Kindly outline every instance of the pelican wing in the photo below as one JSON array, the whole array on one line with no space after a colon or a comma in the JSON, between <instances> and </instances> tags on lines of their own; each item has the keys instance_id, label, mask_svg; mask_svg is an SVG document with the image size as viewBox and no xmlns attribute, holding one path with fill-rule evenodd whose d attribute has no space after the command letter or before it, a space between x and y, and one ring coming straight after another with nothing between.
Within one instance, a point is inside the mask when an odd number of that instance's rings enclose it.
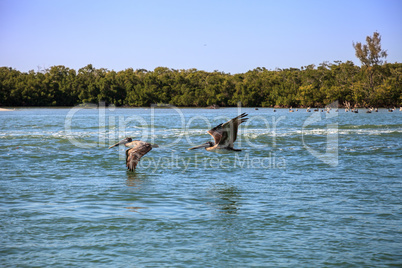
<instances>
[{"instance_id":1,"label":"pelican wing","mask_svg":"<svg viewBox=\"0 0 402 268\"><path fill-rule=\"evenodd\" d=\"M224 124L219 124L219 125L215 127L208 131L206 132L209 133L214 139L215 144L218 144L220 141L222 137L222 125Z\"/></svg>"},{"instance_id":2,"label":"pelican wing","mask_svg":"<svg viewBox=\"0 0 402 268\"><path fill-rule=\"evenodd\" d=\"M141 141L134 141L127 144L125 145L128 147L133 147L131 148L126 150L126 162L127 168L131 171L133 171L136 167L142 156L143 156L151 150L152 150L152 145L149 143Z\"/></svg>"},{"instance_id":3,"label":"pelican wing","mask_svg":"<svg viewBox=\"0 0 402 268\"><path fill-rule=\"evenodd\" d=\"M237 137L238 127L241 123L245 122L249 118L243 118L247 116L246 112L232 119L225 123L219 125L215 127L208 131L207 132L214 138L215 144L219 144L219 147L227 148L233 148L233 144L236 140Z\"/></svg>"}]
</instances>

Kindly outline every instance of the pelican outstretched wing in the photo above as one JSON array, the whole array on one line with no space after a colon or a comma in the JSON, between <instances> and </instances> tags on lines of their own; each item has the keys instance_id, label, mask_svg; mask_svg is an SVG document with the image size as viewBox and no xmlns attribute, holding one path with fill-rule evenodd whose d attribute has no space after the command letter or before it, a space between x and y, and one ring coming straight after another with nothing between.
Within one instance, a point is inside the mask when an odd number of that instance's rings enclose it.
<instances>
[{"instance_id":1,"label":"pelican outstretched wing","mask_svg":"<svg viewBox=\"0 0 402 268\"><path fill-rule=\"evenodd\" d=\"M142 156L143 156L151 150L152 150L152 145L149 143L141 141L133 141L125 145L128 147L133 147L131 148L126 150L126 162L127 168L131 171L133 171L136 167Z\"/></svg>"},{"instance_id":2,"label":"pelican outstretched wing","mask_svg":"<svg viewBox=\"0 0 402 268\"><path fill-rule=\"evenodd\" d=\"M249 118L244 118L249 114L244 113L232 119L225 123L219 125L215 127L208 131L207 131L214 139L216 145L217 143L218 147L230 148L233 148L233 144L236 140L237 137L238 127L241 123L245 122Z\"/></svg>"}]
</instances>

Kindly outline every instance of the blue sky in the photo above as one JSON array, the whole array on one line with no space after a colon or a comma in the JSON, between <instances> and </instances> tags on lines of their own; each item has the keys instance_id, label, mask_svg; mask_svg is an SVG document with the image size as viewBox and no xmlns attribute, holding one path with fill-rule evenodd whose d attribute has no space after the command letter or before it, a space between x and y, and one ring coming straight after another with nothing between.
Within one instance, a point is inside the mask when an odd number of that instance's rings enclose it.
<instances>
[{"instance_id":1,"label":"blue sky","mask_svg":"<svg viewBox=\"0 0 402 268\"><path fill-rule=\"evenodd\" d=\"M159 66L177 69L188 69L193 68L209 71L219 70L228 73L242 73L260 66L273 70L277 68L298 68L312 64L317 65L325 61L332 62L338 60L345 61L350 60L360 65L355 56L352 42L365 42L366 36L378 31L382 37L382 48L388 50L388 62L402 62L402 1L398 0L297 1L259 0L238 1L214 0L193 1L189 0L171 1L146 0L140 1L117 0L113 1L69 0L0 0L0 65L14 68L23 71L36 70L56 65L63 65L77 70L91 63L95 67L118 71L128 68L152 70Z\"/></svg>"}]
</instances>

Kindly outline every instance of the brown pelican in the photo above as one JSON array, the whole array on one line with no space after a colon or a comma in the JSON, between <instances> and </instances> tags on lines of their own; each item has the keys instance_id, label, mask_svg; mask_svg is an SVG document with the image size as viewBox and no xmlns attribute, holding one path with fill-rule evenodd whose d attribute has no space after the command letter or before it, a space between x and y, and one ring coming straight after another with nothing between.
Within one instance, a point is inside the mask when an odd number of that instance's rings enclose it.
<instances>
[{"instance_id":1,"label":"brown pelican","mask_svg":"<svg viewBox=\"0 0 402 268\"><path fill-rule=\"evenodd\" d=\"M238 127L241 123L245 122L249 118L243 118L248 114L244 113L232 119L227 122L222 124L222 123L206 132L214 138L214 143L210 141L195 147L188 149L191 150L199 148L204 148L209 151L217 149L224 149L236 151L242 151L239 149L234 149L232 144L236 141L237 135Z\"/></svg>"},{"instance_id":2,"label":"brown pelican","mask_svg":"<svg viewBox=\"0 0 402 268\"><path fill-rule=\"evenodd\" d=\"M115 147L119 145L124 145L130 148L126 150L126 165L128 169L128 170L133 171L136 167L142 156L143 156L149 152L152 148L156 148L159 146L155 144L152 144L143 141L135 140L133 142L132 138L128 137L109 147L109 149Z\"/></svg>"}]
</instances>

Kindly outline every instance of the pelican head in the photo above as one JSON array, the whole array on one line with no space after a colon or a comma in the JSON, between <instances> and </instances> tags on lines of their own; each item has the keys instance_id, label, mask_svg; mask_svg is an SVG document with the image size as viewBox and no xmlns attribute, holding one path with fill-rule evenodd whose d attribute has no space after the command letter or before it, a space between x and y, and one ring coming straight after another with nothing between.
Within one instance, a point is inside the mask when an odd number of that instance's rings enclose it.
<instances>
[{"instance_id":1,"label":"pelican head","mask_svg":"<svg viewBox=\"0 0 402 268\"><path fill-rule=\"evenodd\" d=\"M201 148L207 148L212 147L214 146L213 142L209 141L207 142L206 142L200 145L193 147L188 150L191 150Z\"/></svg>"},{"instance_id":2,"label":"pelican head","mask_svg":"<svg viewBox=\"0 0 402 268\"><path fill-rule=\"evenodd\" d=\"M109 147L109 149L115 147L119 145L123 145L132 141L132 138L128 137L124 139L113 145Z\"/></svg>"}]
</instances>

